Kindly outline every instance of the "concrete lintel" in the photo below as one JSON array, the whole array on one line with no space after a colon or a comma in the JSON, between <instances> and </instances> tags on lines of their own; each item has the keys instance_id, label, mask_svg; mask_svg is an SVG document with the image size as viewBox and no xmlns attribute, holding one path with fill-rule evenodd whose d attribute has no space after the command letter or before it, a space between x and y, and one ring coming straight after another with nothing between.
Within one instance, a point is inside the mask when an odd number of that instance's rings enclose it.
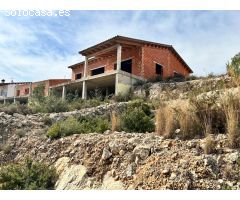
<instances>
[{"instance_id":1,"label":"concrete lintel","mask_svg":"<svg viewBox=\"0 0 240 200\"><path fill-rule=\"evenodd\" d=\"M142 81L146 81L147 80L139 76L137 76L121 70L112 70L114 71L103 73L104 74L100 74L93 76L87 76L86 78L82 78L78 80L70 81L66 83L59 84L54 86L51 86L50 89L63 88L61 87L66 86L70 85L69 86L73 84L82 83L85 81L96 80L99 78L103 78L109 76L117 74L121 74L126 76L134 78Z\"/></svg>"},{"instance_id":2,"label":"concrete lintel","mask_svg":"<svg viewBox=\"0 0 240 200\"><path fill-rule=\"evenodd\" d=\"M107 52L111 51L118 48L116 47L119 45L115 45L111 46L102 50L101 50L96 53L94 53L87 55L90 59L90 57L98 56Z\"/></svg>"}]
</instances>

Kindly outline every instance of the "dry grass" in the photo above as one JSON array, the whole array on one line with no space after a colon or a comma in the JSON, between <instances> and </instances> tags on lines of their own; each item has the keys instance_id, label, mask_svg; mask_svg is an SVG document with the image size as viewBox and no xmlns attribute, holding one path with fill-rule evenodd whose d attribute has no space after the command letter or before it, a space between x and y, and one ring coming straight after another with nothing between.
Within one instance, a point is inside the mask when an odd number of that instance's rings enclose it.
<instances>
[{"instance_id":1,"label":"dry grass","mask_svg":"<svg viewBox=\"0 0 240 200\"><path fill-rule=\"evenodd\" d=\"M179 137L182 139L190 139L195 137L196 136L202 136L203 134L202 125L198 117L194 111L189 109L190 108L183 108L179 110L178 111L178 122L180 130Z\"/></svg>"},{"instance_id":2,"label":"dry grass","mask_svg":"<svg viewBox=\"0 0 240 200\"><path fill-rule=\"evenodd\" d=\"M113 111L111 115L111 130L114 131L118 131L120 128L120 119L117 115L115 111Z\"/></svg>"},{"instance_id":3,"label":"dry grass","mask_svg":"<svg viewBox=\"0 0 240 200\"><path fill-rule=\"evenodd\" d=\"M216 152L216 142L210 134L208 134L205 139L204 152L206 154L211 154L215 152Z\"/></svg>"},{"instance_id":4,"label":"dry grass","mask_svg":"<svg viewBox=\"0 0 240 200\"><path fill-rule=\"evenodd\" d=\"M175 129L174 113L173 109L168 106L161 106L163 107L158 107L160 108L156 111L155 118L155 130L158 135L161 135L167 138L171 138L173 136Z\"/></svg>"},{"instance_id":5,"label":"dry grass","mask_svg":"<svg viewBox=\"0 0 240 200\"><path fill-rule=\"evenodd\" d=\"M228 141L231 148L238 148L239 146L240 138L239 119L239 97L234 97L230 95L227 100L226 99L223 103L223 110L225 114L226 118L226 126L228 138Z\"/></svg>"},{"instance_id":6,"label":"dry grass","mask_svg":"<svg viewBox=\"0 0 240 200\"><path fill-rule=\"evenodd\" d=\"M213 139L212 134L212 124L210 119L206 120L205 121L204 126L205 138L204 153L207 154L211 154L216 152L216 141Z\"/></svg>"},{"instance_id":7,"label":"dry grass","mask_svg":"<svg viewBox=\"0 0 240 200\"><path fill-rule=\"evenodd\" d=\"M155 132L159 135L163 135L164 128L165 122L164 113L162 109L160 108L156 110L155 117L155 121L156 119L155 124Z\"/></svg>"},{"instance_id":8,"label":"dry grass","mask_svg":"<svg viewBox=\"0 0 240 200\"><path fill-rule=\"evenodd\" d=\"M173 105L169 104L165 105L161 105L156 112L155 119L156 120L155 125L155 129L156 133L163 136L167 138L172 138L173 136L177 136L181 138L182 139L190 139L196 136L197 135L202 136L203 134L203 130L202 128L203 126L200 121L194 110L190 109L189 110L189 105L187 101L186 101L181 102L181 103ZM178 133L174 131L179 128L180 130Z\"/></svg>"}]
</instances>

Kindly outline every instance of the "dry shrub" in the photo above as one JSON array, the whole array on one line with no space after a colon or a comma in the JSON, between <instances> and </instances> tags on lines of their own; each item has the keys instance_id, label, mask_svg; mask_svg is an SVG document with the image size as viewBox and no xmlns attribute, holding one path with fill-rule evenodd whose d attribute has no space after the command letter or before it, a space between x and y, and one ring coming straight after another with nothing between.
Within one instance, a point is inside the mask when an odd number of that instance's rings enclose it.
<instances>
[{"instance_id":1,"label":"dry shrub","mask_svg":"<svg viewBox=\"0 0 240 200\"><path fill-rule=\"evenodd\" d=\"M16 135L20 138L24 137L26 133L25 130L21 129L16 129L15 132Z\"/></svg>"},{"instance_id":2,"label":"dry shrub","mask_svg":"<svg viewBox=\"0 0 240 200\"><path fill-rule=\"evenodd\" d=\"M227 99L223 100L222 104L224 113L226 117L226 126L228 138L228 141L231 148L238 148L239 146L240 138L239 119L239 98L240 97L236 96L229 95Z\"/></svg>"},{"instance_id":3,"label":"dry shrub","mask_svg":"<svg viewBox=\"0 0 240 200\"><path fill-rule=\"evenodd\" d=\"M11 145L7 144L5 144L2 148L3 153L6 154L10 154L13 148Z\"/></svg>"},{"instance_id":4,"label":"dry shrub","mask_svg":"<svg viewBox=\"0 0 240 200\"><path fill-rule=\"evenodd\" d=\"M211 154L216 152L216 142L210 134L208 134L205 139L204 152L206 154Z\"/></svg>"},{"instance_id":5,"label":"dry shrub","mask_svg":"<svg viewBox=\"0 0 240 200\"><path fill-rule=\"evenodd\" d=\"M116 131L120 130L120 119L117 115L115 111L113 111L111 115L111 123L112 131Z\"/></svg>"},{"instance_id":6,"label":"dry shrub","mask_svg":"<svg viewBox=\"0 0 240 200\"><path fill-rule=\"evenodd\" d=\"M163 135L164 130L164 126L165 122L164 113L162 109L158 109L156 112L155 121L156 119L155 126L155 130L158 135Z\"/></svg>"},{"instance_id":7,"label":"dry shrub","mask_svg":"<svg viewBox=\"0 0 240 200\"><path fill-rule=\"evenodd\" d=\"M189 109L189 104L186 102L183 103L178 105L179 106L165 105L161 105L156 112L155 121L156 119L155 125L155 129L156 133L163 136L168 138L172 138L173 136L177 136L182 139L190 139L196 136L196 135L201 136L203 135L203 126L195 112L193 110ZM179 131L174 131L179 128L181 130Z\"/></svg>"},{"instance_id":8,"label":"dry shrub","mask_svg":"<svg viewBox=\"0 0 240 200\"><path fill-rule=\"evenodd\" d=\"M194 111L185 108L181 108L183 109L178 110L178 122L180 130L179 135L180 138L183 139L190 139L195 137L196 136L202 136L203 134L202 124L201 123L198 117Z\"/></svg>"},{"instance_id":9,"label":"dry shrub","mask_svg":"<svg viewBox=\"0 0 240 200\"><path fill-rule=\"evenodd\" d=\"M156 119L155 126L155 130L158 135L162 135L168 138L174 137L173 136L174 132L176 127L174 117L174 113L173 109L168 106L161 106L156 112L155 121Z\"/></svg>"},{"instance_id":10,"label":"dry shrub","mask_svg":"<svg viewBox=\"0 0 240 200\"><path fill-rule=\"evenodd\" d=\"M213 94L214 95L204 95L200 98L196 98L196 97L190 99L190 106L196 114L200 121L203 127L204 126L207 125L204 123L209 123L209 124L211 127L211 132L218 133L225 133L225 127L226 119L224 114L220 105L216 102L217 96Z\"/></svg>"},{"instance_id":11,"label":"dry shrub","mask_svg":"<svg viewBox=\"0 0 240 200\"><path fill-rule=\"evenodd\" d=\"M206 116L205 115L204 124L204 130L205 138L204 153L207 154L211 154L216 152L216 141L213 139L212 134L213 133L212 124L211 114L210 114Z\"/></svg>"}]
</instances>

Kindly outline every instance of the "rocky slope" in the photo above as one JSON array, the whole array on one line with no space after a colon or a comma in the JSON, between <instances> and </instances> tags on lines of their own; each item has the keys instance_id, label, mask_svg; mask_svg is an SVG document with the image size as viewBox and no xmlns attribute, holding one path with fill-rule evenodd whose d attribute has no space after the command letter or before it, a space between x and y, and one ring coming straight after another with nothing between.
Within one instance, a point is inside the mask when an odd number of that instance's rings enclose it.
<instances>
[{"instance_id":1,"label":"rocky slope","mask_svg":"<svg viewBox=\"0 0 240 200\"><path fill-rule=\"evenodd\" d=\"M181 140L179 139L166 139L153 133L135 133L115 132L107 131L103 134L94 133L88 134L78 134L55 140L48 139L45 135L48 127L45 119L50 119L56 121L64 119L70 116L99 116L109 114L114 110L121 113L126 107L128 103L115 103L102 105L95 108L88 108L73 112L61 113L26 115L26 116L18 114L8 115L4 113L0 113L0 150L0 163L20 162L29 156L36 161L47 163L56 167L59 177L55 187L57 189L240 189L240 149L228 149L228 147L226 135L219 134L213 136L215 145L215 149L214 153L208 155L204 154L204 148L206 143L206 139ZM175 84L152 84L148 87L140 87L135 91L135 95L145 96L147 90L149 99L171 100L178 99L187 99L194 89L197 95L201 96L203 91L209 96L215 95L216 91L221 90L225 91L226 88L234 93L239 92L239 88L231 88L230 77L220 77L222 78L209 79L206 83L200 80ZM177 105L183 105L183 102L177 101Z\"/></svg>"},{"instance_id":2,"label":"rocky slope","mask_svg":"<svg viewBox=\"0 0 240 200\"><path fill-rule=\"evenodd\" d=\"M135 133L115 132L107 131L103 134L91 133L93 134L78 134L52 141L45 137L45 130L37 127L26 131L26 135L21 137L17 134L10 135L8 139L8 144L12 150L6 154L4 151L0 151L0 163L18 162L29 156L37 161L48 163L55 166L60 176L55 189L223 189L229 187L233 189L240 189L239 175L240 155L239 150L234 150L227 148L226 135L218 135L214 137L216 142L216 154L206 155L203 152L205 143L205 139L196 139L187 141L183 141L178 139L166 139L153 133Z\"/></svg>"},{"instance_id":3,"label":"rocky slope","mask_svg":"<svg viewBox=\"0 0 240 200\"><path fill-rule=\"evenodd\" d=\"M179 99L188 99L189 97L198 95L202 93L210 92L215 91L219 91L219 90L232 88L236 86L233 82L231 77L230 77L226 75L225 76L221 76L217 77L201 79L197 80L181 82L167 83L162 83L158 82L154 83L150 83L139 86L137 86L133 92L135 96L142 97L146 97L150 99L156 99L165 101Z\"/></svg>"}]
</instances>

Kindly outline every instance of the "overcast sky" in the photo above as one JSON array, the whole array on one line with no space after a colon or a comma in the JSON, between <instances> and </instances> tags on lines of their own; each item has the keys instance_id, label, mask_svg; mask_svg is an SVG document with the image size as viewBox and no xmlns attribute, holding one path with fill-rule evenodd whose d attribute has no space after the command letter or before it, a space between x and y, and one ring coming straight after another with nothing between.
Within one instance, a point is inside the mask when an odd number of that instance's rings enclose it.
<instances>
[{"instance_id":1,"label":"overcast sky","mask_svg":"<svg viewBox=\"0 0 240 200\"><path fill-rule=\"evenodd\" d=\"M206 75L212 72L216 74L225 73L225 68L226 62L238 52L240 51L240 11L71 11L69 17L8 17L0 14L0 79L19 81L36 81L51 78L69 78L71 73L67 66L83 60L78 51L117 35L120 35L162 43L170 44L174 47L193 70L195 75Z\"/></svg>"}]
</instances>

